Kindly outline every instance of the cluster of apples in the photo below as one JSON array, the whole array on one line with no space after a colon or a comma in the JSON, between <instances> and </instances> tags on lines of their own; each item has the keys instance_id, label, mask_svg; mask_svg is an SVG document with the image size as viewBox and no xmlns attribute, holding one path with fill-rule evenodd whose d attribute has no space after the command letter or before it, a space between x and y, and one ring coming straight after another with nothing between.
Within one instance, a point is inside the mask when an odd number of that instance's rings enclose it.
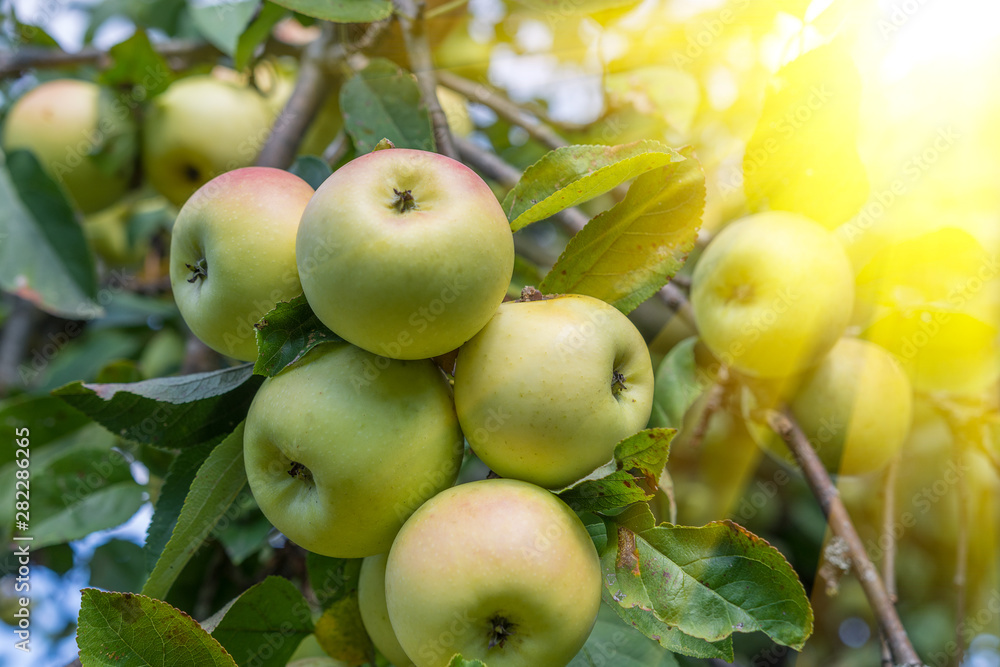
<instances>
[{"instance_id":1,"label":"cluster of apples","mask_svg":"<svg viewBox=\"0 0 1000 667\"><path fill-rule=\"evenodd\" d=\"M854 310L856 276L843 245L830 231L805 216L786 212L774 211L752 215L727 226L713 239L699 260L692 277L692 304L702 341L715 358L744 377L743 407L748 414L759 408L779 408L786 405L812 443L829 471L850 476L879 470L900 453L910 428L914 392L907 374L895 355L873 341L845 335ZM751 436L768 451L790 461L786 448L770 430L751 426Z\"/></svg>"},{"instance_id":2,"label":"cluster of apples","mask_svg":"<svg viewBox=\"0 0 1000 667\"><path fill-rule=\"evenodd\" d=\"M361 156L337 170L316 190L288 171L251 167L224 173L198 190L181 209L173 229L169 271L178 308L192 331L210 347L239 360L258 357L254 325L279 302L302 294L319 320L345 341L320 344L260 386L244 426L244 459L249 483L260 508L277 529L305 549L332 557L365 558L359 589L362 616L377 647L397 665L445 666L456 652L492 665L564 665L579 651L594 624L602 593L598 553L578 516L550 491L570 484L612 460L615 444L646 426L652 406L653 370L643 337L623 314L600 300L575 294L506 301L514 263L513 239L506 216L487 184L464 164L434 153L389 147ZM503 479L488 479L455 486L467 439L473 451ZM458 349L453 382L432 359Z\"/></svg>"}]
</instances>

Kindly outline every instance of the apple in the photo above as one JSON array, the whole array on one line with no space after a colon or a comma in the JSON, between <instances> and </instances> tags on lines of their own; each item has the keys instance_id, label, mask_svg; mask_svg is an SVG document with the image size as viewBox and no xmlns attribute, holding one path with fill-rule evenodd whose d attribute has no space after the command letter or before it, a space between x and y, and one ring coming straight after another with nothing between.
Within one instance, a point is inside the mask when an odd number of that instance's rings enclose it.
<instances>
[{"instance_id":1,"label":"apple","mask_svg":"<svg viewBox=\"0 0 1000 667\"><path fill-rule=\"evenodd\" d=\"M569 294L532 301L504 302L483 330L460 349L455 367L455 404L465 435L478 457L500 476L524 480L549 488L559 488L574 482L612 459L616 443L644 428L651 413L654 379L651 361L643 337L629 320L615 308L593 297Z\"/></svg>"},{"instance_id":2,"label":"apple","mask_svg":"<svg viewBox=\"0 0 1000 667\"><path fill-rule=\"evenodd\" d=\"M201 186L222 173L251 165L268 137L273 118L265 97L254 89L208 75L195 75L177 81L150 103L143 127L143 168L150 183L176 206L180 206Z\"/></svg>"},{"instance_id":3,"label":"apple","mask_svg":"<svg viewBox=\"0 0 1000 667\"><path fill-rule=\"evenodd\" d=\"M36 155L48 173L64 187L70 198L83 213L90 213L103 209L119 199L127 190L134 170L135 138L136 129L129 110L124 104L117 104L111 92L91 82L67 79L57 79L38 85L13 104L4 123L2 143L5 150L28 149Z\"/></svg>"},{"instance_id":4,"label":"apple","mask_svg":"<svg viewBox=\"0 0 1000 667\"><path fill-rule=\"evenodd\" d=\"M909 433L913 412L913 394L908 377L897 359L881 347L862 339L842 338L818 365L803 375L787 401L790 411L816 450L825 467L833 474L850 475L866 474L881 469L900 453ZM767 450L790 462L791 456L784 444L768 430L763 437L757 436Z\"/></svg>"},{"instance_id":5,"label":"apple","mask_svg":"<svg viewBox=\"0 0 1000 667\"><path fill-rule=\"evenodd\" d=\"M385 576L388 553L366 557L362 562L358 584L358 598L361 617L369 636L377 649L396 667L413 667L413 663L399 644L389 619L385 593Z\"/></svg>"},{"instance_id":6,"label":"apple","mask_svg":"<svg viewBox=\"0 0 1000 667\"><path fill-rule=\"evenodd\" d=\"M1000 280L995 257L990 255L982 243L966 231L952 227L945 227L904 240L894 239L876 251L858 272L856 279L857 301L854 319L862 325L864 337L886 348L901 360L915 388L920 391L975 395L990 391L1000 374L1000 354L996 343L1000 330Z\"/></svg>"},{"instance_id":7,"label":"apple","mask_svg":"<svg viewBox=\"0 0 1000 667\"><path fill-rule=\"evenodd\" d=\"M566 666L583 646L595 622L601 601L602 584L599 557L584 525L568 506L548 491L518 480L494 479L468 483L443 491L418 509L400 531L388 555L385 578L386 602L391 624L402 647L417 667L444 667L457 652L467 659L479 659L491 667Z\"/></svg>"},{"instance_id":8,"label":"apple","mask_svg":"<svg viewBox=\"0 0 1000 667\"><path fill-rule=\"evenodd\" d=\"M319 187L302 216L295 250L304 293L317 317L341 338L374 353L396 359L422 359L444 354L466 342L486 324L505 295L512 276L514 255L512 234L504 212L487 184L464 164L436 153L407 149L383 149L358 157L339 169Z\"/></svg>"},{"instance_id":9,"label":"apple","mask_svg":"<svg viewBox=\"0 0 1000 667\"><path fill-rule=\"evenodd\" d=\"M308 550L330 557L357 558L387 552L400 526L422 502L455 483L463 454L463 442L447 381L431 360L401 361L384 359L345 343L327 343L312 349L300 360L263 383L249 408L244 435L245 463L249 484L264 515L288 538Z\"/></svg>"},{"instance_id":10,"label":"apple","mask_svg":"<svg viewBox=\"0 0 1000 667\"><path fill-rule=\"evenodd\" d=\"M283 170L260 167L246 167L218 176L198 190L182 208L173 227L170 256L170 278L175 300L183 318L194 334L214 350L240 360L254 360L257 356L255 324L280 301L286 301L302 293L295 262L295 238L300 216L314 190L300 178Z\"/></svg>"},{"instance_id":11,"label":"apple","mask_svg":"<svg viewBox=\"0 0 1000 667\"><path fill-rule=\"evenodd\" d=\"M699 259L692 277L691 302L702 338L712 353L724 363L748 375L762 377L786 377L805 370L829 351L844 332L851 314L854 296L854 284L851 264L842 246L830 232L816 222L795 213L772 211L749 216L726 227L714 238Z\"/></svg>"}]
</instances>

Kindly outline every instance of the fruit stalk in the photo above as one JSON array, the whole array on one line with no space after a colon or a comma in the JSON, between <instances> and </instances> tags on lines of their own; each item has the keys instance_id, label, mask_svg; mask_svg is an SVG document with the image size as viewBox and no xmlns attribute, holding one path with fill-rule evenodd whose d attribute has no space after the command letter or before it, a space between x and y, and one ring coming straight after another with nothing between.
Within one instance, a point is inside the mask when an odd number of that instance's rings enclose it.
<instances>
[{"instance_id":1,"label":"fruit stalk","mask_svg":"<svg viewBox=\"0 0 1000 667\"><path fill-rule=\"evenodd\" d=\"M789 414L773 411L767 417L768 425L782 438L798 462L813 493L817 498L833 532L846 541L853 566L878 622L886 636L896 664L908 667L923 667L923 663L917 654L902 624L892 600L875 567L871 561L834 484L821 461L802 430Z\"/></svg>"}]
</instances>

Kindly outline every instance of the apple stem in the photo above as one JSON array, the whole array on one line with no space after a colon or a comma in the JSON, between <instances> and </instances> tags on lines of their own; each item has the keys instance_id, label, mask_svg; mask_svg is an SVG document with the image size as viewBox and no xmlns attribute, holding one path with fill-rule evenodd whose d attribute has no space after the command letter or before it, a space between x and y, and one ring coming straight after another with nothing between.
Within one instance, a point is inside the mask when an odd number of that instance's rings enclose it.
<instances>
[{"instance_id":1,"label":"apple stem","mask_svg":"<svg viewBox=\"0 0 1000 667\"><path fill-rule=\"evenodd\" d=\"M626 389L625 376L619 371L617 369L613 370L611 389L616 398L623 391Z\"/></svg>"},{"instance_id":2,"label":"apple stem","mask_svg":"<svg viewBox=\"0 0 1000 667\"><path fill-rule=\"evenodd\" d=\"M498 646L503 649L508 638L514 634L515 624L501 616L494 616L490 621L490 638L488 646L491 649Z\"/></svg>"},{"instance_id":3,"label":"apple stem","mask_svg":"<svg viewBox=\"0 0 1000 667\"><path fill-rule=\"evenodd\" d=\"M405 213L418 207L413 196L411 190L400 191L394 188L393 191L396 196L392 206L400 213Z\"/></svg>"},{"instance_id":4,"label":"apple stem","mask_svg":"<svg viewBox=\"0 0 1000 667\"><path fill-rule=\"evenodd\" d=\"M195 265L185 264L186 268L191 271L191 275L187 280L188 282L193 283L200 279L204 280L207 276L207 264L205 258L201 258Z\"/></svg>"}]
</instances>

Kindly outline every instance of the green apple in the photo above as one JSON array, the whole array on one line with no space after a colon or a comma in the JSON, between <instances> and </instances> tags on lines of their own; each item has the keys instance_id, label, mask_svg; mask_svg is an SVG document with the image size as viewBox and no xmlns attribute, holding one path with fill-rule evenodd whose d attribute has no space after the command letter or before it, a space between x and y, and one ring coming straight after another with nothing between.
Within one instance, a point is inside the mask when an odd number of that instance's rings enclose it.
<instances>
[{"instance_id":1,"label":"green apple","mask_svg":"<svg viewBox=\"0 0 1000 667\"><path fill-rule=\"evenodd\" d=\"M85 217L82 223L85 235L93 250L110 266L127 266L136 264L146 256L148 249L148 243L130 244L128 237L128 222L133 210L132 202L119 202L107 208Z\"/></svg>"},{"instance_id":2,"label":"green apple","mask_svg":"<svg viewBox=\"0 0 1000 667\"><path fill-rule=\"evenodd\" d=\"M568 664L584 644L596 620L602 592L601 569L596 549L580 519L555 495L536 486L516 480L498 479L468 483L446 490L425 503L402 527L389 553L385 577L386 599L391 624L402 647L417 667L444 667L457 652L467 659L477 659L492 667L561 667Z\"/></svg>"},{"instance_id":3,"label":"green apple","mask_svg":"<svg viewBox=\"0 0 1000 667\"><path fill-rule=\"evenodd\" d=\"M366 557L362 563L358 584L359 607L363 623L376 648L396 667L413 667L413 663L399 644L389 619L385 593L385 576L388 553Z\"/></svg>"},{"instance_id":4,"label":"green apple","mask_svg":"<svg viewBox=\"0 0 1000 667\"><path fill-rule=\"evenodd\" d=\"M273 118L265 97L253 89L207 75L196 75L176 81L162 94L152 100L144 120L142 153L144 171L150 183L173 203L179 207L201 186L222 173L251 165L268 137Z\"/></svg>"},{"instance_id":5,"label":"green apple","mask_svg":"<svg viewBox=\"0 0 1000 667\"><path fill-rule=\"evenodd\" d=\"M448 385L441 371L430 360L400 361L382 358L345 343L327 343L312 349L302 359L263 383L249 408L244 439L246 473L256 501L271 523L292 541L313 552L332 557L357 558L387 552L400 526L422 502L455 483L463 453L463 442Z\"/></svg>"},{"instance_id":6,"label":"green apple","mask_svg":"<svg viewBox=\"0 0 1000 667\"><path fill-rule=\"evenodd\" d=\"M831 473L845 475L861 475L881 469L899 454L909 433L913 411L913 393L907 376L896 358L878 345L856 338L842 338L820 363L802 376L787 401L790 411ZM754 434L766 449L787 461L793 460L784 444L770 431L761 432L754 428Z\"/></svg>"},{"instance_id":7,"label":"green apple","mask_svg":"<svg viewBox=\"0 0 1000 667\"><path fill-rule=\"evenodd\" d=\"M64 79L56 79L39 85L17 100L10 110L4 125L2 143L5 150L27 149L34 153L51 176L63 185L71 199L83 213L91 213L102 209L116 201L127 191L134 169L135 139L136 129L129 110L124 104L117 104L111 92L87 81Z\"/></svg>"},{"instance_id":8,"label":"green apple","mask_svg":"<svg viewBox=\"0 0 1000 667\"><path fill-rule=\"evenodd\" d=\"M287 171L261 167L246 167L218 176L198 190L181 209L173 228L170 257L170 276L174 297L182 316L195 335L216 351L241 360L254 360L257 356L255 324L280 301L286 301L302 293L295 262L295 238L300 216L314 191L305 181Z\"/></svg>"},{"instance_id":9,"label":"green apple","mask_svg":"<svg viewBox=\"0 0 1000 667\"><path fill-rule=\"evenodd\" d=\"M692 277L691 301L702 338L714 355L727 365L749 375L761 377L788 377L811 366L830 350L843 333L851 315L854 295L854 280L850 262L841 244L821 225L797 214L774 211L749 216L726 227L714 238L699 259Z\"/></svg>"},{"instance_id":10,"label":"green apple","mask_svg":"<svg viewBox=\"0 0 1000 667\"><path fill-rule=\"evenodd\" d=\"M654 377L650 358L643 337L625 315L603 301L584 295L563 295L540 300L503 303L485 328L459 350L455 378L455 399L459 418L470 445L482 461L501 476L524 480L550 488L559 488L574 482L612 459L616 443L644 428L651 413Z\"/></svg>"},{"instance_id":11,"label":"green apple","mask_svg":"<svg viewBox=\"0 0 1000 667\"><path fill-rule=\"evenodd\" d=\"M427 359L453 350L474 336L489 320L506 293L512 275L514 254L512 234L504 212L486 183L464 164L435 153L406 149L384 149L358 157L335 172L318 189L303 214L297 238L296 255L304 293L317 317L340 337L371 352L396 359Z\"/></svg>"}]
</instances>

